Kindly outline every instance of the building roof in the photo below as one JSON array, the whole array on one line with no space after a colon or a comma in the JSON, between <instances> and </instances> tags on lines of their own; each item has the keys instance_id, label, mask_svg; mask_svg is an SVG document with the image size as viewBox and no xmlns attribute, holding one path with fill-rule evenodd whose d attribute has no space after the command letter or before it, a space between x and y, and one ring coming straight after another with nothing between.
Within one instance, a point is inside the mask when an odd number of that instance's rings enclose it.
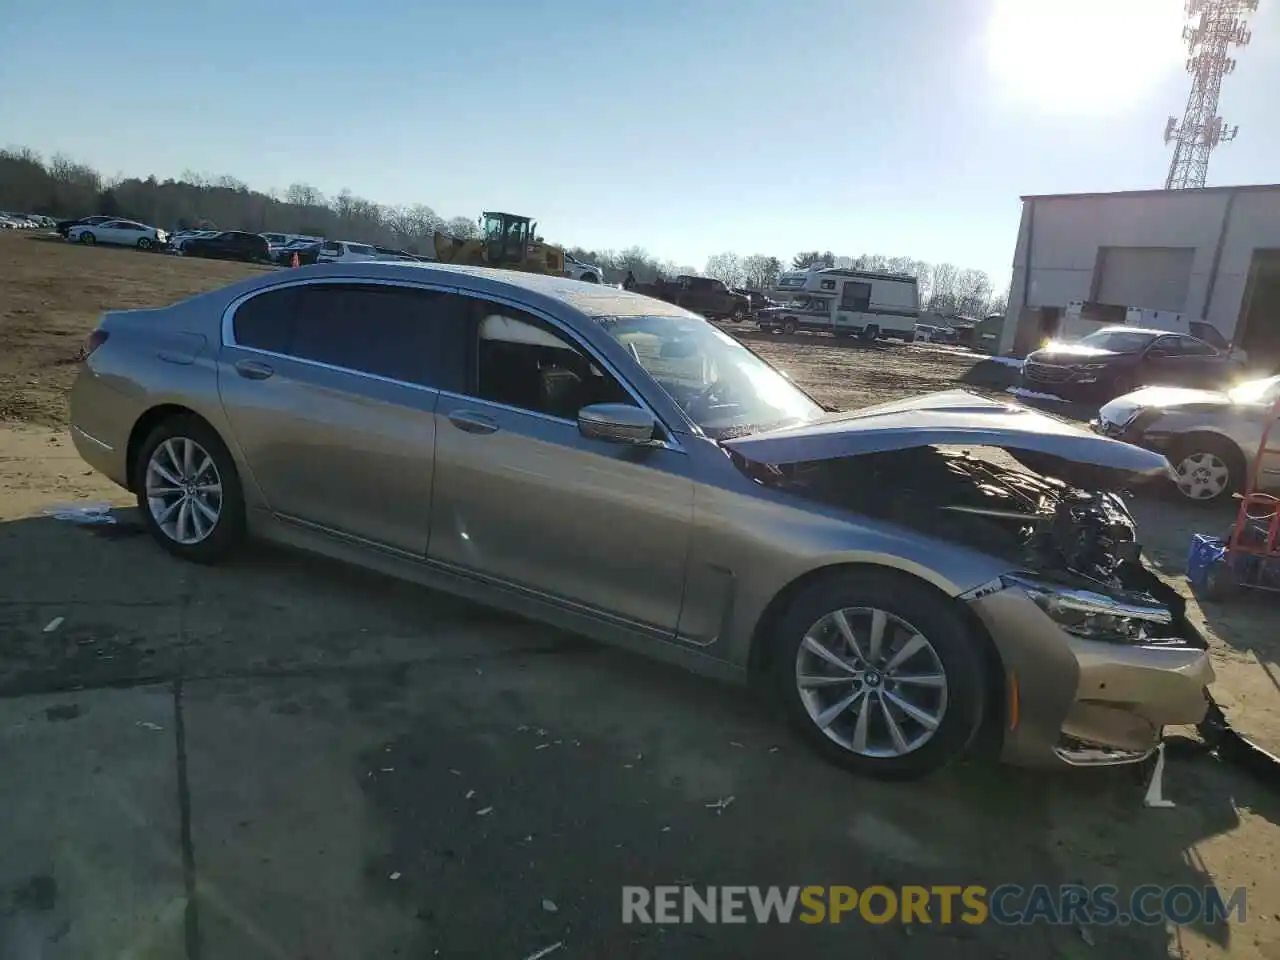
<instances>
[{"instance_id":1,"label":"building roof","mask_svg":"<svg viewBox=\"0 0 1280 960\"><path fill-rule=\"evenodd\" d=\"M1022 201L1049 199L1084 199L1159 196L1163 195L1216 194L1222 193L1280 191L1280 184L1257 184L1251 185L1216 186L1183 190L1150 189L1122 191L1026 195L1021 196Z\"/></svg>"}]
</instances>

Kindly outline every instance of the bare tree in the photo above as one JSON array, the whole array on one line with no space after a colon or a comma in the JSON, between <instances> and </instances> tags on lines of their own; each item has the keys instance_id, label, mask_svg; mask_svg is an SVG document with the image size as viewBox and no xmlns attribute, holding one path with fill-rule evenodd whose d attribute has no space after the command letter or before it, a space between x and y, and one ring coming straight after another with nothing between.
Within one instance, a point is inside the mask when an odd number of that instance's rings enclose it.
<instances>
[{"instance_id":1,"label":"bare tree","mask_svg":"<svg viewBox=\"0 0 1280 960\"><path fill-rule=\"evenodd\" d=\"M747 257L742 261L742 265L745 285L753 289L762 290L770 290L776 286L778 277L782 269L781 261L777 257L760 254L756 254Z\"/></svg>"},{"instance_id":2,"label":"bare tree","mask_svg":"<svg viewBox=\"0 0 1280 960\"><path fill-rule=\"evenodd\" d=\"M471 218L459 216L450 219L445 226L445 232L454 237L465 240L479 237L479 228L477 222Z\"/></svg>"},{"instance_id":3,"label":"bare tree","mask_svg":"<svg viewBox=\"0 0 1280 960\"><path fill-rule=\"evenodd\" d=\"M743 261L735 253L727 252L711 256L708 260L705 271L705 275L721 280L727 287L739 286L743 283L744 272Z\"/></svg>"}]
</instances>

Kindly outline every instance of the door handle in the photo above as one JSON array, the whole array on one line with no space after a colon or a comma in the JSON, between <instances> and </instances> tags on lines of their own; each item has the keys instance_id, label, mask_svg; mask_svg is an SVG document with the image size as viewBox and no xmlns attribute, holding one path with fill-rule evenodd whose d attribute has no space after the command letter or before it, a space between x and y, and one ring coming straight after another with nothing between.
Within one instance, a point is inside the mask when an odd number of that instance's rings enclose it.
<instances>
[{"instance_id":1,"label":"door handle","mask_svg":"<svg viewBox=\"0 0 1280 960\"><path fill-rule=\"evenodd\" d=\"M250 360L242 360L235 363L235 368L238 374L246 379L257 380L264 380L274 375L274 369L269 365L261 362Z\"/></svg>"},{"instance_id":2,"label":"door handle","mask_svg":"<svg viewBox=\"0 0 1280 960\"><path fill-rule=\"evenodd\" d=\"M493 419L480 414L464 411L456 411L448 415L448 418L453 425L464 432L475 434L492 434L498 430L498 424Z\"/></svg>"}]
</instances>

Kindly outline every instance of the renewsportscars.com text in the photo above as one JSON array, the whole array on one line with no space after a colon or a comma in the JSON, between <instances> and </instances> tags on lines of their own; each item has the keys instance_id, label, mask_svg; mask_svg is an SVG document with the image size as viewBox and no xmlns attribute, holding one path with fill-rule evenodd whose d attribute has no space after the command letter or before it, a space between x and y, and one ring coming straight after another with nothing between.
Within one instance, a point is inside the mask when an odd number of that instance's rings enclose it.
<instances>
[{"instance_id":1,"label":"renewsportscars.com text","mask_svg":"<svg viewBox=\"0 0 1280 960\"><path fill-rule=\"evenodd\" d=\"M1123 896L1117 887L1072 885L931 886L865 887L809 885L784 887L734 886L623 886L622 891L622 919L624 923L793 923L817 924L842 922L942 924L1055 925L1139 925L1242 922L1246 919L1246 890L1241 887L1225 892L1213 887L1142 885Z\"/></svg>"}]
</instances>

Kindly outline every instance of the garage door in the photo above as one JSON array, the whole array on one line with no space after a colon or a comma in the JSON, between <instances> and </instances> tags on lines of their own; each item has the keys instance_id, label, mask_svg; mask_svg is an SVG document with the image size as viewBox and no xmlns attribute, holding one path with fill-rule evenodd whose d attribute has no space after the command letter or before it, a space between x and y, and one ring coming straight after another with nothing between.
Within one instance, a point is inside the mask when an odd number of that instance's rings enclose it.
<instances>
[{"instance_id":1,"label":"garage door","mask_svg":"<svg viewBox=\"0 0 1280 960\"><path fill-rule=\"evenodd\" d=\"M1095 302L1119 306L1185 312L1186 304L1195 248L1129 247L1106 247L1100 248Z\"/></svg>"}]
</instances>

